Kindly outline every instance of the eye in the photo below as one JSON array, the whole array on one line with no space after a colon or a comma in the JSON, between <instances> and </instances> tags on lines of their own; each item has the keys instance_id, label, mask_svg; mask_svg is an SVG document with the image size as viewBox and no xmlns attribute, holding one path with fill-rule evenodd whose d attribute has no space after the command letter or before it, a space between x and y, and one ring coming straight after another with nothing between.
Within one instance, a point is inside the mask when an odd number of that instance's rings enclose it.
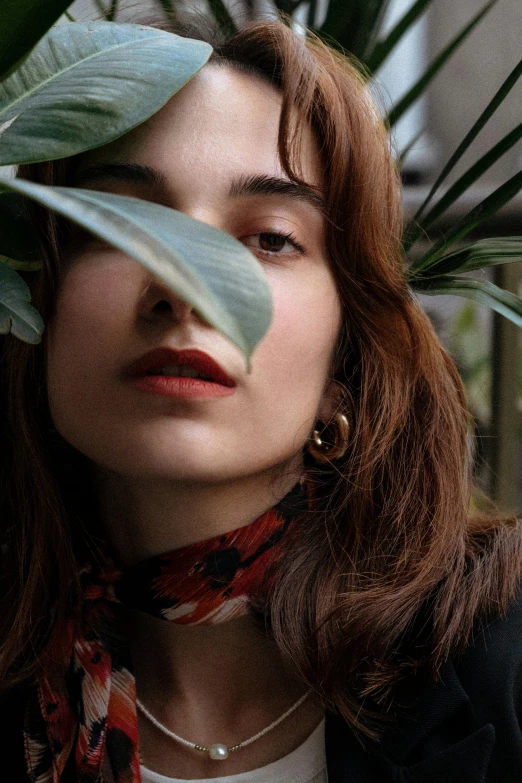
<instances>
[{"instance_id":1,"label":"eye","mask_svg":"<svg viewBox=\"0 0 522 783\"><path fill-rule=\"evenodd\" d=\"M303 249L292 234L279 233L275 232L263 232L243 238L243 243L252 250L257 250L266 254L277 255L284 255L292 253L296 251L303 253Z\"/></svg>"}]
</instances>

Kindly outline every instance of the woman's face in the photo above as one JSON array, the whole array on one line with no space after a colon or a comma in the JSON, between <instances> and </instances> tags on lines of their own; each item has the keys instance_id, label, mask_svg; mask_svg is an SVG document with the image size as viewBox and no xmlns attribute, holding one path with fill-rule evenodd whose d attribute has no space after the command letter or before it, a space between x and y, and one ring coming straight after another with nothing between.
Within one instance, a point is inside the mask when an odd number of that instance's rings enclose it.
<instances>
[{"instance_id":1,"label":"woman's face","mask_svg":"<svg viewBox=\"0 0 522 783\"><path fill-rule=\"evenodd\" d=\"M278 160L277 139L281 99L278 92L260 79L224 66L210 65L201 72L156 115L121 139L82 156L74 184L160 202L231 234L251 249L262 263L273 299L274 314L271 326L253 356L250 374L239 351L138 263L95 238L79 236L71 246L48 337L48 387L50 408L57 430L80 451L102 468L130 477L157 477L199 482L225 481L288 467L300 470L301 450L317 418L327 418L331 407L330 364L340 325L340 304L325 252L322 217L319 205L275 181L290 183ZM209 355L234 381L233 393L220 396L172 396L129 379L129 368L156 348L195 349ZM312 134L304 135L302 165L304 180L320 188L321 175ZM137 169L103 169L105 164L129 164L155 170L161 177L161 184L136 175Z\"/></svg>"}]
</instances>

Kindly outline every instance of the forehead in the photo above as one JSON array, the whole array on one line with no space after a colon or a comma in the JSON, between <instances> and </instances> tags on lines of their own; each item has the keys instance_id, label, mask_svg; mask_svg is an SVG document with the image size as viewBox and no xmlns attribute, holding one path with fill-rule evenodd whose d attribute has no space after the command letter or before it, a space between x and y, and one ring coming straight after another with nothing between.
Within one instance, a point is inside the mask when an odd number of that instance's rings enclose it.
<instances>
[{"instance_id":1,"label":"forehead","mask_svg":"<svg viewBox=\"0 0 522 783\"><path fill-rule=\"evenodd\" d=\"M206 66L156 114L144 123L105 147L89 151L79 160L79 169L98 163L115 161L136 163L151 166L163 172L170 181L208 177L215 188L245 174L263 174L271 176L285 177L278 154L278 136L282 99L281 93L260 77L226 65L213 63ZM303 179L317 187L321 187L321 175L316 147L311 130L306 126L302 130L299 162Z\"/></svg>"}]
</instances>

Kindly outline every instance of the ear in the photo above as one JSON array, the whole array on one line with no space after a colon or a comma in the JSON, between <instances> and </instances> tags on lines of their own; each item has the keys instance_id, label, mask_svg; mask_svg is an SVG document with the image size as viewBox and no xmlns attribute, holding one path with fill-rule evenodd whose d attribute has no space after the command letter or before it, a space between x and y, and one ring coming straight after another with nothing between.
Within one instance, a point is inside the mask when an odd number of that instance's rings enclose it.
<instances>
[{"instance_id":1,"label":"ear","mask_svg":"<svg viewBox=\"0 0 522 783\"><path fill-rule=\"evenodd\" d=\"M324 423L328 423L339 409L342 398L342 386L337 382L332 379L328 385L321 399L318 409L316 418Z\"/></svg>"}]
</instances>

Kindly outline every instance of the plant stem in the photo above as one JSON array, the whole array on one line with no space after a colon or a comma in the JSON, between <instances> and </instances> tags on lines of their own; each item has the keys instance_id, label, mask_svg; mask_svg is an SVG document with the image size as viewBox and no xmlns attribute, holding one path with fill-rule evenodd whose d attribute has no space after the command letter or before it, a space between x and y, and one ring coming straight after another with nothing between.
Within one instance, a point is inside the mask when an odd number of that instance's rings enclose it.
<instances>
[{"instance_id":1,"label":"plant stem","mask_svg":"<svg viewBox=\"0 0 522 783\"><path fill-rule=\"evenodd\" d=\"M102 1L103 0L95 0L95 3L99 11L106 20L109 21L108 16L110 15L110 11L107 10L104 5Z\"/></svg>"},{"instance_id":2,"label":"plant stem","mask_svg":"<svg viewBox=\"0 0 522 783\"><path fill-rule=\"evenodd\" d=\"M229 37L237 33L237 27L223 0L207 0L208 5L213 16L220 30L225 37Z\"/></svg>"},{"instance_id":3,"label":"plant stem","mask_svg":"<svg viewBox=\"0 0 522 783\"><path fill-rule=\"evenodd\" d=\"M173 0L158 0L158 2L167 17L168 21L173 21L176 17L176 13Z\"/></svg>"},{"instance_id":4,"label":"plant stem","mask_svg":"<svg viewBox=\"0 0 522 783\"><path fill-rule=\"evenodd\" d=\"M307 27L311 28L315 27L317 12L317 6L318 4L317 0L310 0L309 11L308 9Z\"/></svg>"},{"instance_id":5,"label":"plant stem","mask_svg":"<svg viewBox=\"0 0 522 783\"><path fill-rule=\"evenodd\" d=\"M110 11L106 14L107 21L115 21L118 9L119 0L112 0L111 5Z\"/></svg>"}]
</instances>

